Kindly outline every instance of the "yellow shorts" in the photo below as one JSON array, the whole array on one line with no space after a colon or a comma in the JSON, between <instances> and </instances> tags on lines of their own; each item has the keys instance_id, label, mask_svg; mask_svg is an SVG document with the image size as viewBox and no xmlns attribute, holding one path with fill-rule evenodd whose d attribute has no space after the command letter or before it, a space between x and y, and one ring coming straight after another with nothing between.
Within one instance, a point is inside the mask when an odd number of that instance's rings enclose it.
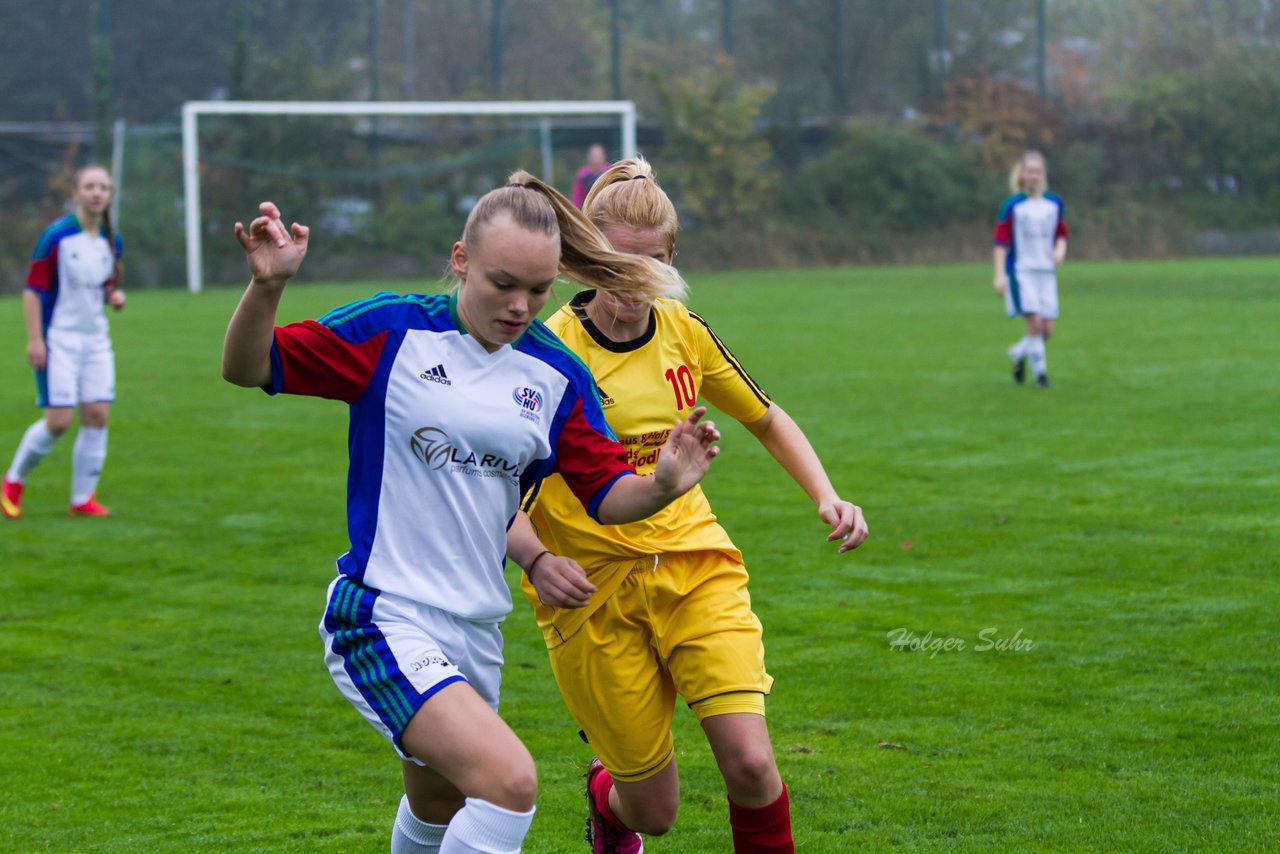
<instances>
[{"instance_id":1,"label":"yellow shorts","mask_svg":"<svg viewBox=\"0 0 1280 854\"><path fill-rule=\"evenodd\" d=\"M593 613L583 627L549 651L552 668L567 705L599 758L615 779L628 783L645 779L663 769L673 757L672 723L677 692L700 718L735 712L764 714L764 698L774 682L765 670L761 623L751 609L745 566L720 552L667 553L637 565L614 594Z\"/></svg>"}]
</instances>

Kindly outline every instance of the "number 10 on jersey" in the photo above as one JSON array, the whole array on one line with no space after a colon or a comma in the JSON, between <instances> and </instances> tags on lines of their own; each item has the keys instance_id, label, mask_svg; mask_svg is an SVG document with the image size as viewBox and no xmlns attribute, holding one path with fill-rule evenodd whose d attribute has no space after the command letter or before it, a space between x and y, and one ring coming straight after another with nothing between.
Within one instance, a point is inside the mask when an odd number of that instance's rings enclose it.
<instances>
[{"instance_id":1,"label":"number 10 on jersey","mask_svg":"<svg viewBox=\"0 0 1280 854\"><path fill-rule=\"evenodd\" d=\"M685 365L680 365L678 369L667 369L664 376L671 383L675 396L677 410L693 407L696 403L697 391L690 369Z\"/></svg>"}]
</instances>

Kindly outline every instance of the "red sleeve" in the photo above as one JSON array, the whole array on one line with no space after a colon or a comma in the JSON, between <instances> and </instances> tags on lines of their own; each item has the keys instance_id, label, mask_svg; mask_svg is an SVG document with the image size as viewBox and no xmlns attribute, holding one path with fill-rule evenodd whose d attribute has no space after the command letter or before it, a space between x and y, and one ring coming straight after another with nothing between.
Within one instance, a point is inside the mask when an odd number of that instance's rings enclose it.
<instances>
[{"instance_id":1,"label":"red sleeve","mask_svg":"<svg viewBox=\"0 0 1280 854\"><path fill-rule=\"evenodd\" d=\"M1002 219L996 223L993 239L994 243L998 245L1009 246L1012 241L1012 226L1009 219Z\"/></svg>"},{"instance_id":2,"label":"red sleeve","mask_svg":"<svg viewBox=\"0 0 1280 854\"><path fill-rule=\"evenodd\" d=\"M613 483L621 476L635 473L634 467L628 463L625 450L620 443L590 426L584 414L581 401L577 399L561 430L556 450L557 469L571 490L593 518L597 518L598 507Z\"/></svg>"},{"instance_id":3,"label":"red sleeve","mask_svg":"<svg viewBox=\"0 0 1280 854\"><path fill-rule=\"evenodd\" d=\"M352 403L358 399L367 387L381 357L386 337L385 331L361 342L350 342L319 322L308 320L276 328L271 354L272 382L269 391L329 398Z\"/></svg>"},{"instance_id":4,"label":"red sleeve","mask_svg":"<svg viewBox=\"0 0 1280 854\"><path fill-rule=\"evenodd\" d=\"M1059 217L1057 229L1055 235L1055 240L1060 239L1067 239L1068 235L1068 228L1064 219L1060 218Z\"/></svg>"},{"instance_id":5,"label":"red sleeve","mask_svg":"<svg viewBox=\"0 0 1280 854\"><path fill-rule=\"evenodd\" d=\"M58 248L56 242L46 257L33 259L30 265L26 285L28 289L39 291L49 291L55 279L57 271L57 260Z\"/></svg>"}]
</instances>

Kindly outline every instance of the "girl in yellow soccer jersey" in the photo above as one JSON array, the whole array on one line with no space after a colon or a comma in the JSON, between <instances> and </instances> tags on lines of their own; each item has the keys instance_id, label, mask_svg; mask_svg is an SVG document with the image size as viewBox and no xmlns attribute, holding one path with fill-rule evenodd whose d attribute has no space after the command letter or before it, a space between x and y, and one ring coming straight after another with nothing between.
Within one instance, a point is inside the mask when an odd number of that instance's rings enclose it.
<instances>
[{"instance_id":1,"label":"girl in yellow soccer jersey","mask_svg":"<svg viewBox=\"0 0 1280 854\"><path fill-rule=\"evenodd\" d=\"M640 833L662 835L673 826L680 790L670 730L677 693L698 716L726 783L735 852L793 851L787 794L776 765L765 720L764 698L774 681L765 670L760 621L752 611L742 555L718 523L701 488L695 488L652 517L632 524L601 526L585 514L560 476L553 476L531 491L509 534L508 555L526 571L524 586L544 634L554 674L569 708L598 756L587 776L593 851L641 851ZM630 302L600 290L575 295L547 324L593 371L606 417L639 472L651 472L669 427L704 399L744 424L806 491L843 552L857 547L868 535L861 509L838 495L802 430L752 379L704 320L676 300ZM617 249L672 263L678 222L675 209L643 158L618 162L594 184L583 209Z\"/></svg>"}]
</instances>

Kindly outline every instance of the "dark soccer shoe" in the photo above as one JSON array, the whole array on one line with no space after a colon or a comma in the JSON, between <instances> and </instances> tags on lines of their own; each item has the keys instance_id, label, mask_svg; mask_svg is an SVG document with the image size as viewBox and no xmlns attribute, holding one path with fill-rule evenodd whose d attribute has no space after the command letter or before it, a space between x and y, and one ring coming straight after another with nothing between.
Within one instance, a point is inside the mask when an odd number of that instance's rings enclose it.
<instances>
[{"instance_id":1,"label":"dark soccer shoe","mask_svg":"<svg viewBox=\"0 0 1280 854\"><path fill-rule=\"evenodd\" d=\"M1026 375L1026 358L1019 358L1013 362L1012 372L1012 376L1015 382L1019 384L1024 383Z\"/></svg>"},{"instance_id":2,"label":"dark soccer shoe","mask_svg":"<svg viewBox=\"0 0 1280 854\"><path fill-rule=\"evenodd\" d=\"M1051 387L1051 384L1047 374L1041 374L1036 377L1035 384L1038 387L1043 388L1047 388Z\"/></svg>"}]
</instances>

